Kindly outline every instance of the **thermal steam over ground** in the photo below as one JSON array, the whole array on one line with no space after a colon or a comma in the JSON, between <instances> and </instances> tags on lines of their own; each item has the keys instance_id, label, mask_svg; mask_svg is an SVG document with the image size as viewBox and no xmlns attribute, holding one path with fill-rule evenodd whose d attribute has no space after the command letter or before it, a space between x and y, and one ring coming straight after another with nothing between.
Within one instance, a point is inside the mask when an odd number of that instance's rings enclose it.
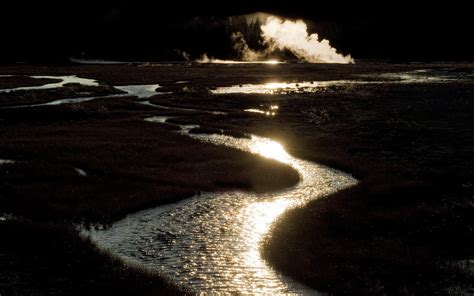
<instances>
[{"instance_id":1,"label":"thermal steam over ground","mask_svg":"<svg viewBox=\"0 0 474 296\"><path fill-rule=\"evenodd\" d=\"M260 26L261 34L261 44L264 49L258 50L250 48L242 32L234 32L231 37L233 48L239 57L241 61L247 62L264 61L281 53L288 52L296 58L311 63L336 63L345 64L354 63L354 59L349 55L344 55L338 52L335 48L331 46L329 40L319 38L318 33L309 34L307 24L302 20L298 20L294 21L273 16L265 16L264 23ZM205 52L197 62L209 63L223 61L209 57Z\"/></svg>"}]
</instances>

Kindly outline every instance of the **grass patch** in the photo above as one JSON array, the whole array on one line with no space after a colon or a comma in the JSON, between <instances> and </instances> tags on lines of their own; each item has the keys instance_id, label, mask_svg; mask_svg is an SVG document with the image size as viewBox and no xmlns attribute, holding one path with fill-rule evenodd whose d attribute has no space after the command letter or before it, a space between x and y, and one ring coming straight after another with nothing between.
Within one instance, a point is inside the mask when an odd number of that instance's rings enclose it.
<instances>
[{"instance_id":1,"label":"grass patch","mask_svg":"<svg viewBox=\"0 0 474 296\"><path fill-rule=\"evenodd\" d=\"M53 83L57 83L61 81L60 79L38 78L39 79L28 77L30 76L23 76L19 75L21 76L8 76L0 77L0 90L3 89L8 89L22 87L41 86L47 84Z\"/></svg>"},{"instance_id":2,"label":"grass patch","mask_svg":"<svg viewBox=\"0 0 474 296\"><path fill-rule=\"evenodd\" d=\"M88 97L103 96L117 94L121 94L125 93L110 86L86 86L78 84L70 83L61 88L57 89L27 90L19 90L14 92L0 93L0 107L6 107L28 105L42 104L51 102L55 100L67 98L75 98Z\"/></svg>"},{"instance_id":3,"label":"grass patch","mask_svg":"<svg viewBox=\"0 0 474 296\"><path fill-rule=\"evenodd\" d=\"M127 266L120 261L97 249L89 240L81 238L74 229L49 223L44 224L21 222L0 223L0 234L5 238L0 246L0 261L2 268L0 275L0 292L4 295L129 295L181 295L186 292L164 280L157 274Z\"/></svg>"}]
</instances>

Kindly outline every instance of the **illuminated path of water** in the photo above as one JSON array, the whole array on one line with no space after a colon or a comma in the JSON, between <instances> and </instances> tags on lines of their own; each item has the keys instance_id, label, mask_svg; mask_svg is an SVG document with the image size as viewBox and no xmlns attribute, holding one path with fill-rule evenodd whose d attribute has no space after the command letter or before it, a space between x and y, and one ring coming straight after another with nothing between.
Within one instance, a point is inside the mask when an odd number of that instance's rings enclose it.
<instances>
[{"instance_id":1,"label":"illuminated path of water","mask_svg":"<svg viewBox=\"0 0 474 296\"><path fill-rule=\"evenodd\" d=\"M132 96L136 97L140 99L145 98L149 98L155 95L168 94L164 92L156 92L157 89L161 88L161 86L157 84L149 84L145 85L135 85L115 86L113 87L124 92L124 94L116 94L105 96L92 96L69 98L64 98L52 101L46 103L14 106L3 107L2 109L26 108L33 107L43 107L77 103L85 102L97 99L108 99ZM69 76L27 76L36 79L50 79L59 80L59 82L50 83L40 86L20 87L8 89L0 89L0 93L13 93L19 91L26 91L52 89L59 89L69 84L78 84L86 86L99 86L100 84L94 79L83 78L73 75ZM12 75L1 75L0 77L7 77Z\"/></svg>"},{"instance_id":2,"label":"illuminated path of water","mask_svg":"<svg viewBox=\"0 0 474 296\"><path fill-rule=\"evenodd\" d=\"M222 135L193 135L188 132L198 125L181 125L181 133L203 141L235 148L264 156L289 165L299 172L302 180L297 186L277 193L257 195L253 193L238 191L207 193L176 203L132 214L105 230L87 233L99 247L106 249L128 262L159 271L174 281L198 292L219 292L253 294L284 294L288 293L315 294L316 292L277 273L266 264L261 257L259 250L263 236L268 233L270 227L277 217L287 210L355 184L356 180L344 173L313 163L297 159L287 154L281 145L271 140L255 136L250 139L239 139ZM132 95L142 99L157 95L158 84L149 85L115 86L127 94L112 97ZM59 88L70 82L88 85L98 85L95 80L85 79L74 76L59 77L60 82L37 87L29 87L4 90L8 91ZM80 102L95 99L99 97L64 99L38 105L16 106L23 107L46 106ZM218 114L226 114L221 112L182 108L175 108L152 104L148 101L139 103L158 108ZM161 124L166 124L167 117L152 117L145 120ZM76 169L80 175L87 176L86 172ZM33 76L33 78L54 78L46 77Z\"/></svg>"},{"instance_id":3,"label":"illuminated path of water","mask_svg":"<svg viewBox=\"0 0 474 296\"><path fill-rule=\"evenodd\" d=\"M336 170L289 156L280 144L269 139L254 136L250 139L239 139L222 135L193 135L188 132L197 125L183 125L181 132L202 141L231 147L268 157L289 165L300 173L302 180L297 186L277 193L267 194L260 194L238 191L207 193L176 203L135 213L116 223L109 229L90 232L91 237L100 247L110 251L126 261L155 270L159 270L174 281L198 292L221 292L251 294L284 294L288 293L309 294L317 293L279 274L268 266L261 257L259 250L261 240L277 217L287 210L355 184L356 180L348 175ZM166 124L167 117L153 117L145 120L152 122Z\"/></svg>"}]
</instances>

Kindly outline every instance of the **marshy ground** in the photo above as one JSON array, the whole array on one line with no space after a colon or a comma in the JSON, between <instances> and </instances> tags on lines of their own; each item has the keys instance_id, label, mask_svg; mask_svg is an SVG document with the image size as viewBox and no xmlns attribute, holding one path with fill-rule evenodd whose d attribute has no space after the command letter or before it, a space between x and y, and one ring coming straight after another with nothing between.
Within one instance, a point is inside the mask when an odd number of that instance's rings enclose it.
<instances>
[{"instance_id":1,"label":"marshy ground","mask_svg":"<svg viewBox=\"0 0 474 296\"><path fill-rule=\"evenodd\" d=\"M291 154L344 170L360 179L359 185L287 213L274 226L262 247L263 255L276 269L320 290L341 294L367 293L380 294L446 293L472 290L473 223L474 167L474 112L473 64L422 64L404 65L363 63L355 65L309 65L293 64L271 65L147 65L44 67L17 66L0 68L0 73L14 76L0 78L0 88L36 85L27 75L76 75L97 80L102 84L96 87L69 85L60 90L45 90L0 94L0 107L43 103L66 97L121 94L110 86L159 83L164 94L148 99L152 104L227 112L214 116L197 112L160 109L137 103L137 99L125 97L99 99L83 103L43 107L0 109L0 159L15 160L15 164L0 165L0 211L20 217L20 222L0 222L1 235L8 238L1 246L0 292L26 294L99 294L108 289L122 293L183 292L154 275L124 266L79 237L74 229L75 224L109 224L131 212L189 197L197 192L242 189L260 192L282 189L298 183L298 175L286 166L235 150L202 143L172 132L174 127L143 122L143 118L155 115L174 115L179 122L200 123L201 131L225 133L241 136L252 133L271 137L281 142ZM441 83L391 84L358 84L329 86L310 93L252 94L213 95L216 87L258 83L336 80L383 79L383 73L403 73L426 69L457 75L463 79ZM243 111L247 109L266 109L279 106L274 116ZM46 277L51 284L43 284ZM88 175L83 177L76 169Z\"/></svg>"}]
</instances>

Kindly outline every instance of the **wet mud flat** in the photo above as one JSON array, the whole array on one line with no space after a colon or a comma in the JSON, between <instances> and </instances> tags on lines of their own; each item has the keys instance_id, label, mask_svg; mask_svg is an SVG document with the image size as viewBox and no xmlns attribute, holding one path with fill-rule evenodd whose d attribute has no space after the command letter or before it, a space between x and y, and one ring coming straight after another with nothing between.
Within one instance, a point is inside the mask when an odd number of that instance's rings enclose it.
<instances>
[{"instance_id":1,"label":"wet mud flat","mask_svg":"<svg viewBox=\"0 0 474 296\"><path fill-rule=\"evenodd\" d=\"M215 117L191 111L161 110L137 104L133 98L107 99L53 107L1 110L3 159L25 161L16 167L9 165L8 175L14 175L3 184L2 207L14 214L25 216L35 221L78 221L108 223L141 208L156 205L156 201L137 203L137 192L166 192L162 196L183 198L194 194L197 189L211 191L227 188L237 188L267 191L277 185L269 184L260 189L247 178L235 183L237 173L223 180L197 178L191 183L188 174L167 187L168 191L146 184L167 179L162 174L189 169L155 167L142 173L146 160L138 161L139 165L130 165L141 157L117 161L117 155L139 155L139 145L126 145L154 135L156 140L170 139L156 146L176 145L185 140L172 133L173 127L153 125L149 132L142 120L147 115L173 115L181 123L197 123L208 132L251 133L278 139L292 155L332 166L353 174L361 181L357 187L314 202L283 217L277 224L262 251L269 262L279 270L323 291L346 292L360 291L373 292L447 291L454 286L464 290L471 279L462 270L467 259L472 258L472 169L473 141L471 65L397 65L372 64L364 66L288 65L242 67L187 65L177 67L161 65L143 67L137 66L40 68L16 67L2 69L2 74L47 75L53 72L97 79L107 85L159 83L167 94L146 99L151 103L181 108L222 111L228 114ZM365 74L402 73L426 69L458 74L469 79L447 83L337 85L301 93L294 91L272 94L238 94L212 95L217 87L272 82L293 82L327 80L366 79ZM169 159L169 163L182 163L186 159L175 149L161 150L149 143L142 144L152 146L157 159ZM256 161L241 162L242 156L232 155L226 163L239 163L234 171L241 171ZM289 171L277 184L288 187L296 181ZM275 115L247 112L247 109L270 109L279 106ZM217 156L216 148L203 145L204 158ZM116 145L117 139L123 139L116 152L109 161L106 153ZM80 168L96 180L81 179L75 168ZM30 194L40 188L48 197L33 199ZM49 205L49 196L58 185L63 187ZM112 198L118 206L102 214ZM59 198L75 191L74 202ZM178 184L191 184L185 191L176 193ZM102 200L93 197L110 191L123 194L105 194ZM54 140L48 149L37 148ZM23 205L33 202L37 211ZM380 75L372 75L370 80L381 80ZM206 163L198 171L207 170L210 165ZM217 172L229 171L226 164ZM118 183L128 185L114 190ZM78 150L78 138L84 147ZM88 207L78 207L82 202Z\"/></svg>"}]
</instances>

